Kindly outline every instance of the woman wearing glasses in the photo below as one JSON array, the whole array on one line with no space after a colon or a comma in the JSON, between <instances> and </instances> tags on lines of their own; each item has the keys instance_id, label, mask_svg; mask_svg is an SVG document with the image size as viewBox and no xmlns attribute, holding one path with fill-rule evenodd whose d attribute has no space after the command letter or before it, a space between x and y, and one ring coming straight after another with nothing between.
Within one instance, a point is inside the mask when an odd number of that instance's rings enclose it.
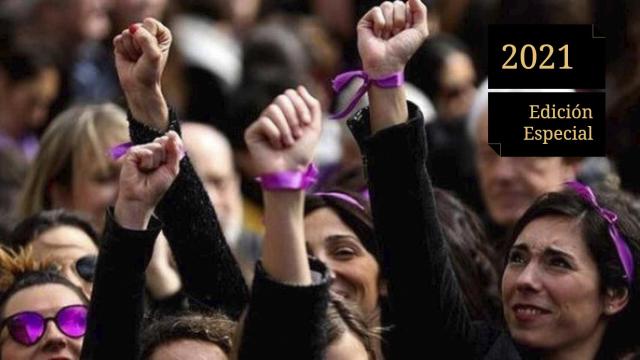
<instances>
[{"instance_id":1,"label":"woman wearing glasses","mask_svg":"<svg viewBox=\"0 0 640 360\"><path fill-rule=\"evenodd\" d=\"M90 223L80 216L65 210L60 209L40 212L24 220L16 226L9 238L11 246L16 250L30 246L35 260L42 261L47 259L59 266L61 273L75 285L81 288L86 296L90 299L98 251L96 244L97 236Z\"/></svg>"},{"instance_id":2,"label":"woman wearing glasses","mask_svg":"<svg viewBox=\"0 0 640 360\"><path fill-rule=\"evenodd\" d=\"M49 263L38 263L27 250L17 253L1 249L0 254L0 325L0 359L78 359L86 326L88 300L81 289L74 285Z\"/></svg>"}]
</instances>

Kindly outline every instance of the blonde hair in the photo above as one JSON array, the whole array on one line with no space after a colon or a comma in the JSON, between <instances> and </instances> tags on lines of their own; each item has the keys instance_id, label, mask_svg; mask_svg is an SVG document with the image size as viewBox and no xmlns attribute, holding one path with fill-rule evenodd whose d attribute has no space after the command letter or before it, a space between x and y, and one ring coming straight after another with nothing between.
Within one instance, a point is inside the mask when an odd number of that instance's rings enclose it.
<instances>
[{"instance_id":1,"label":"blonde hair","mask_svg":"<svg viewBox=\"0 0 640 360\"><path fill-rule=\"evenodd\" d=\"M9 299L14 296L17 292L30 287L50 284L58 284L67 287L76 294L83 304L88 305L89 300L80 288L71 283L60 271L58 265L48 259L38 260L34 257L30 247L13 250L0 245L0 322L4 317L5 307Z\"/></svg>"},{"instance_id":2,"label":"blonde hair","mask_svg":"<svg viewBox=\"0 0 640 360\"><path fill-rule=\"evenodd\" d=\"M52 183L57 183L66 188L71 188L74 171L78 171L81 156L88 157L102 169L108 169L109 161L105 153L108 140L115 139L128 140L128 124L124 110L113 104L75 106L57 116L48 127L42 137L39 151L26 178L18 208L20 217L25 218L41 211L51 209L52 205L49 192L49 188Z\"/></svg>"},{"instance_id":3,"label":"blonde hair","mask_svg":"<svg viewBox=\"0 0 640 360\"><path fill-rule=\"evenodd\" d=\"M13 286L16 281L16 279L27 273L40 271L54 267L54 264L48 260L40 261L36 260L32 252L31 247L21 248L19 250L15 250L2 246L0 249L0 293L4 293Z\"/></svg>"}]
</instances>

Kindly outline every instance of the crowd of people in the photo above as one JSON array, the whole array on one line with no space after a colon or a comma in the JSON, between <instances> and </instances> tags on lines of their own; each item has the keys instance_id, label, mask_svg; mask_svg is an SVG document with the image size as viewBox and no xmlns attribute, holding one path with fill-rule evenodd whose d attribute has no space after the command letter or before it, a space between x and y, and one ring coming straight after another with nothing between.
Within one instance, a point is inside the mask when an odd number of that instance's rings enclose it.
<instances>
[{"instance_id":1,"label":"crowd of people","mask_svg":"<svg viewBox=\"0 0 640 360\"><path fill-rule=\"evenodd\" d=\"M631 160L636 151L632 120L638 104L638 6L626 1L488 1L367 1L185 0L181 2L128 0L0 0L0 359L291 359L370 360L445 357L469 359L640 359L640 339L633 330L640 317L640 208ZM487 23L597 23L608 36L607 126L619 140L605 158L500 157L488 146L488 83L486 79Z\"/></svg>"}]
</instances>

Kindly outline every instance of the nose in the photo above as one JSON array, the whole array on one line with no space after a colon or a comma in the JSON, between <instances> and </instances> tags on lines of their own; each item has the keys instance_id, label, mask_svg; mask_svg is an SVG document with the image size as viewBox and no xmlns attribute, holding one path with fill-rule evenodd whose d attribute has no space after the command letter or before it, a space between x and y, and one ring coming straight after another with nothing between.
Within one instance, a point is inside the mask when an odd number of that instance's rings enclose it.
<instances>
[{"instance_id":1,"label":"nose","mask_svg":"<svg viewBox=\"0 0 640 360\"><path fill-rule=\"evenodd\" d=\"M63 349L67 346L68 338L62 333L60 331L54 323L53 321L48 321L44 336L42 340L42 351L47 352L57 352Z\"/></svg>"},{"instance_id":2,"label":"nose","mask_svg":"<svg viewBox=\"0 0 640 360\"><path fill-rule=\"evenodd\" d=\"M522 271L518 274L516 282L516 288L518 292L525 293L531 293L539 291L541 287L540 284L540 279L538 266L533 262L531 262L526 265Z\"/></svg>"},{"instance_id":3,"label":"nose","mask_svg":"<svg viewBox=\"0 0 640 360\"><path fill-rule=\"evenodd\" d=\"M519 159L515 158L501 157L497 159L497 160L494 166L494 175L497 180L504 181L509 181L515 178L517 174L517 166L516 162Z\"/></svg>"}]
</instances>

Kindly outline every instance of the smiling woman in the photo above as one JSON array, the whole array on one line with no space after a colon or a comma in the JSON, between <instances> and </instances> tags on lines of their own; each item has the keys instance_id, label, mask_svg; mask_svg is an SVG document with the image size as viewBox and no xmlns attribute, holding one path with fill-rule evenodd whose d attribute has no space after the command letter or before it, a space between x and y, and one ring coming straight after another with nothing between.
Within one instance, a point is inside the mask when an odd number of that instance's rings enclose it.
<instances>
[{"instance_id":1,"label":"smiling woman","mask_svg":"<svg viewBox=\"0 0 640 360\"><path fill-rule=\"evenodd\" d=\"M503 278L502 291L504 303L504 315L512 337L519 343L553 354L568 354L578 358L590 358L595 354L603 358L614 358L638 345L638 339L626 331L640 316L637 296L637 271L640 230L639 222L640 216L633 206L633 199L621 193L610 192L594 193L590 188L573 182L570 189L544 195L531 206L516 225L514 232L515 241L510 252Z\"/></svg>"}]
</instances>

